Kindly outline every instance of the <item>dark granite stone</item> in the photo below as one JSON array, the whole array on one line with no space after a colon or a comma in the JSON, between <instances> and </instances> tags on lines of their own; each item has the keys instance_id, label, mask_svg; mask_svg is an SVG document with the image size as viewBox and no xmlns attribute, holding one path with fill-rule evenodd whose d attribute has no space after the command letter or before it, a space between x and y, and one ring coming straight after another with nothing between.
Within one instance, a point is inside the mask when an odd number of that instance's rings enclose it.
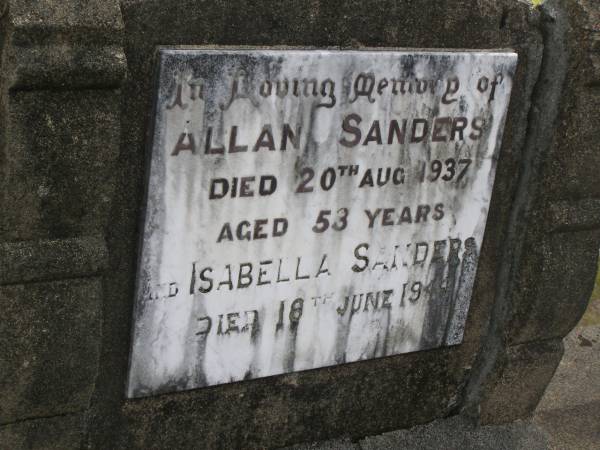
<instances>
[{"instance_id":1,"label":"dark granite stone","mask_svg":"<svg viewBox=\"0 0 600 450\"><path fill-rule=\"evenodd\" d=\"M119 127L118 98L109 91L18 91L8 95L9 111L7 135L10 143L6 150L6 160L3 165L6 175L0 182L3 195L2 201L3 213L0 219L0 239L5 241L68 238L97 233L104 229L108 221L108 213L114 186L110 179L114 176Z\"/></svg>"},{"instance_id":2,"label":"dark granite stone","mask_svg":"<svg viewBox=\"0 0 600 450\"><path fill-rule=\"evenodd\" d=\"M43 417L81 411L88 407L94 387L100 348L101 324L101 285L97 279L73 280L0 287L0 307L4 316L0 324L0 347L2 351L2 364L0 368L0 423L4 424L24 419Z\"/></svg>"},{"instance_id":3,"label":"dark granite stone","mask_svg":"<svg viewBox=\"0 0 600 450\"><path fill-rule=\"evenodd\" d=\"M545 339L562 338L575 326L585 311L593 288L597 265L594 263L598 255L598 230L561 233L531 237L524 250L525 256L512 299L513 306L509 315L509 322L504 330L510 345Z\"/></svg>"},{"instance_id":4,"label":"dark granite stone","mask_svg":"<svg viewBox=\"0 0 600 450\"><path fill-rule=\"evenodd\" d=\"M497 360L492 375L487 379L484 393L480 405L480 419L482 424L499 424L530 417L543 395L545 390L561 360L563 353L563 344L561 339L548 341L535 342L509 347L504 355Z\"/></svg>"},{"instance_id":5,"label":"dark granite stone","mask_svg":"<svg viewBox=\"0 0 600 450\"><path fill-rule=\"evenodd\" d=\"M14 423L7 425L0 425L0 446L2 449L53 450L76 450L81 448L81 444L83 437L83 421L81 415L71 414L48 418L28 420Z\"/></svg>"},{"instance_id":6,"label":"dark granite stone","mask_svg":"<svg viewBox=\"0 0 600 450\"><path fill-rule=\"evenodd\" d=\"M57 240L25 241L6 243L0 243L0 285L6 284L79 277L94 275L101 273L108 265L108 253L104 239L98 236Z\"/></svg>"}]
</instances>

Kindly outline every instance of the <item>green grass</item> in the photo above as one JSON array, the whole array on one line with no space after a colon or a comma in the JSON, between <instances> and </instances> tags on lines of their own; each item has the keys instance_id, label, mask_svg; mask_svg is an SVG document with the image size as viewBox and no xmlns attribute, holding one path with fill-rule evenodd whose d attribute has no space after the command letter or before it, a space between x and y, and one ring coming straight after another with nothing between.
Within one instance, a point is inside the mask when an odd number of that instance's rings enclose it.
<instances>
[{"instance_id":1,"label":"green grass","mask_svg":"<svg viewBox=\"0 0 600 450\"><path fill-rule=\"evenodd\" d=\"M586 311L579 325L587 326L594 325L600 325L600 266L596 276L595 285L591 297L590 302Z\"/></svg>"}]
</instances>

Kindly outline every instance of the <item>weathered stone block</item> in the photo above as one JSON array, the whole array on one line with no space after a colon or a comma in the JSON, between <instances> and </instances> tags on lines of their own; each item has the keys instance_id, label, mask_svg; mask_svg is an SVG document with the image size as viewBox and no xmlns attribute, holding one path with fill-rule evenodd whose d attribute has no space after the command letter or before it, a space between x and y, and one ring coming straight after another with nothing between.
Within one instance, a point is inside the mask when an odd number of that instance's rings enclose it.
<instances>
[{"instance_id":1,"label":"weathered stone block","mask_svg":"<svg viewBox=\"0 0 600 450\"><path fill-rule=\"evenodd\" d=\"M338 366L231 384L172 395L165 395L127 402L122 406L123 422L127 431L118 436L112 435L98 447L175 449L200 448L274 448L298 442L320 440L342 435L355 438L385 430L390 430L427 422L449 414L457 404L463 378L469 369L463 365L472 349L465 345L458 347L441 349Z\"/></svg>"},{"instance_id":2,"label":"weathered stone block","mask_svg":"<svg viewBox=\"0 0 600 450\"><path fill-rule=\"evenodd\" d=\"M541 10L513 0L466 2L454 1L350 1L218 2L139 0L73 2L50 0L31 2L12 0L2 2L3 44L0 154L0 240L10 265L0 269L3 282L37 281L66 276L95 275L105 251L77 239L106 232L112 266L107 277L100 365L100 281L78 280L0 287L0 300L5 316L0 323L2 354L0 423L15 422L0 429L0 440L11 448L76 448L77 427L66 416L46 421L32 418L86 409L95 391L86 441L90 448L128 448L263 447L351 434L355 437L429 421L458 411L475 356L481 353L483 364L494 364L494 355L482 354L480 344L488 337L490 316L513 345L505 352L495 334L489 344L501 354L484 386L481 408L483 421L508 421L532 411L560 356L560 341L583 309L588 281L595 257L596 201L578 201L599 198L597 141L598 63L588 49L600 49L596 22L584 23L582 16L599 8L593 0L550 0ZM134 276L149 114L152 102L153 55L157 44L333 47L512 48L520 56L476 285L464 343L458 348L431 351L133 401L124 400ZM519 201L538 203L559 225L548 229L539 210L532 220L514 201L520 179ZM513 292L493 309L498 287L517 279ZM567 83L553 84L568 55ZM560 115L545 114L547 104L560 100ZM126 66L130 76L120 92L111 89L120 84ZM525 239L524 261L513 250ZM508 266L506 279L498 280L498 272ZM112 190L113 177L119 178L119 190ZM534 233L507 232L512 227ZM540 116L549 120L538 128ZM558 43L566 53L553 51Z\"/></svg>"},{"instance_id":3,"label":"weathered stone block","mask_svg":"<svg viewBox=\"0 0 600 450\"><path fill-rule=\"evenodd\" d=\"M94 385L98 364L101 323L101 285L98 279L89 279L22 285L0 286L0 308L3 312L3 319L0 323L0 346L3 350L3 362L0 368L0 423L8 423L27 418L41 417L80 411L87 407Z\"/></svg>"},{"instance_id":4,"label":"weathered stone block","mask_svg":"<svg viewBox=\"0 0 600 450\"><path fill-rule=\"evenodd\" d=\"M108 253L104 239L97 236L56 240L28 241L0 244L0 285L6 284L67 278L72 278L95 275L107 267L108 263Z\"/></svg>"},{"instance_id":5,"label":"weathered stone block","mask_svg":"<svg viewBox=\"0 0 600 450\"><path fill-rule=\"evenodd\" d=\"M79 449L82 438L81 416L77 415L65 415L56 417L24 421L8 425L0 426L0 448L10 450L72 450Z\"/></svg>"},{"instance_id":6,"label":"weathered stone block","mask_svg":"<svg viewBox=\"0 0 600 450\"><path fill-rule=\"evenodd\" d=\"M504 332L512 345L531 341L564 337L576 324L584 312L592 290L598 255L598 230L540 235L534 234L526 244L524 252L523 265L513 293L508 325Z\"/></svg>"},{"instance_id":7,"label":"weathered stone block","mask_svg":"<svg viewBox=\"0 0 600 450\"><path fill-rule=\"evenodd\" d=\"M35 89L54 88L71 90L85 88L118 87L126 71L126 62L122 48L123 24L117 1L59 2L50 1L26 2L7 0L4 13L6 28L10 30L5 51L3 55L3 71L5 87L11 89Z\"/></svg>"},{"instance_id":8,"label":"weathered stone block","mask_svg":"<svg viewBox=\"0 0 600 450\"><path fill-rule=\"evenodd\" d=\"M575 199L600 197L600 185L597 181L597 169L600 165L600 155L597 144L600 140L600 118L597 112L600 100L598 55L600 38L600 14L597 4L589 0L569 1L568 11L570 26L566 38L577 45L569 56L567 81L563 87L561 101L561 113L556 122L552 124L554 133L554 142L544 161L545 171L540 183L544 197L554 200L564 200L571 201Z\"/></svg>"},{"instance_id":9,"label":"weathered stone block","mask_svg":"<svg viewBox=\"0 0 600 450\"><path fill-rule=\"evenodd\" d=\"M5 171L6 175L0 185L3 192L2 208L3 212L0 224L0 241L71 237L97 233L106 226L111 196L113 191L114 162L117 156L120 127L118 97L111 91L82 91L76 92L24 91L13 93L10 97L10 116L8 122L10 133L10 145L6 148Z\"/></svg>"},{"instance_id":10,"label":"weathered stone block","mask_svg":"<svg viewBox=\"0 0 600 450\"><path fill-rule=\"evenodd\" d=\"M112 30L122 28L122 21L118 12L119 4L118 0L95 0L83 2L47 0L32 2L13 0L5 0L11 24L15 28L38 29L46 27L51 30L66 28L73 29L82 28L89 29Z\"/></svg>"},{"instance_id":11,"label":"weathered stone block","mask_svg":"<svg viewBox=\"0 0 600 450\"><path fill-rule=\"evenodd\" d=\"M121 47L117 45L105 46L76 46L68 44L58 44L47 46L19 47L12 47L6 57L11 63L11 72L7 74L11 89L17 90L53 88L64 89L81 89L102 87L117 88L121 82L126 68L125 56Z\"/></svg>"},{"instance_id":12,"label":"weathered stone block","mask_svg":"<svg viewBox=\"0 0 600 450\"><path fill-rule=\"evenodd\" d=\"M460 407L462 390L482 337L486 332L502 250L504 232L519 171L532 91L537 79L541 61L542 37L538 27L539 13L515 1L465 3L431 1L416 5L407 1L361 2L325 2L293 1L255 4L243 1L203 4L187 0L164 7L164 2L122 1L129 77L124 87L123 143L120 185L115 202L118 207L112 226L111 252L117 253L114 281L106 298L110 318L104 340L106 351L97 391L99 419L90 432L95 448L138 448L188 448L196 445L208 448L255 447L275 446L351 433L357 435L421 423L449 414ZM514 48L519 54L519 62L494 193L473 304L463 346L445 351L432 351L205 389L123 403L122 379L125 375L128 355L122 343L129 336L127 326L133 289L131 277L136 251L135 223L142 200L137 189L142 185L148 116L152 103L152 77L156 45L187 45L338 46L481 48Z\"/></svg>"},{"instance_id":13,"label":"weathered stone block","mask_svg":"<svg viewBox=\"0 0 600 450\"><path fill-rule=\"evenodd\" d=\"M548 231L574 231L600 229L600 199L593 199L590 198L577 201L562 201L552 202L546 212L545 224Z\"/></svg>"},{"instance_id":14,"label":"weathered stone block","mask_svg":"<svg viewBox=\"0 0 600 450\"><path fill-rule=\"evenodd\" d=\"M498 424L528 417L532 414L536 407L561 360L563 353L563 347L562 340L553 340L520 345L509 347L506 352L500 356L496 362L495 370L486 383L483 390L480 407L480 419L483 424Z\"/></svg>"}]
</instances>

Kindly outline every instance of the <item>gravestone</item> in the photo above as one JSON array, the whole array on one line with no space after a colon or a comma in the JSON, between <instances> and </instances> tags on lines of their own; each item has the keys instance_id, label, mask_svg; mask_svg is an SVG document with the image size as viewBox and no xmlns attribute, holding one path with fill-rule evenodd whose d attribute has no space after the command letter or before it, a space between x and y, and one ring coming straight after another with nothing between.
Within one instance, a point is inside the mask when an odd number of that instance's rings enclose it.
<instances>
[{"instance_id":1,"label":"gravestone","mask_svg":"<svg viewBox=\"0 0 600 450\"><path fill-rule=\"evenodd\" d=\"M483 425L530 417L562 356L562 341L585 309L595 274L600 225L598 90L600 83L598 5L592 0L550 0L535 8L523 1L354 1L218 2L138 0L1 2L0 201L0 448L144 448L273 448L342 436L353 439L461 414Z\"/></svg>"}]
</instances>

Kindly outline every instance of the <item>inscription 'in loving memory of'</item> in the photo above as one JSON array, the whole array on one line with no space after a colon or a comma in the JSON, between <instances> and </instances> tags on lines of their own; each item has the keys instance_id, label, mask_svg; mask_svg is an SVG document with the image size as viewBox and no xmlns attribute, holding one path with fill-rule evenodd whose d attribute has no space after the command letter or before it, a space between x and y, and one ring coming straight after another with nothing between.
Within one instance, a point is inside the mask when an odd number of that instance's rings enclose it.
<instances>
[{"instance_id":1,"label":"inscription 'in loving memory of'","mask_svg":"<svg viewBox=\"0 0 600 450\"><path fill-rule=\"evenodd\" d=\"M516 54L503 52L437 52L161 49L143 236L136 292L132 346L127 393L129 397L200 387L457 344L462 340L490 199L503 126L516 64Z\"/></svg>"}]
</instances>

